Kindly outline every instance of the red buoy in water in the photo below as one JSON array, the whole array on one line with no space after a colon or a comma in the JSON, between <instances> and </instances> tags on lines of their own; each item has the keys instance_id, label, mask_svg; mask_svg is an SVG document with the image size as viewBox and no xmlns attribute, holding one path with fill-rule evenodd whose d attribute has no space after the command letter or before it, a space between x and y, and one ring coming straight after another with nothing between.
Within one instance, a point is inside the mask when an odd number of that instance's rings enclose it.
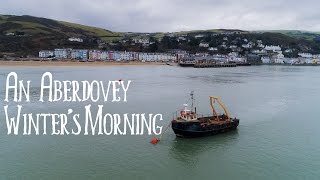
<instances>
[{"instance_id":1,"label":"red buoy in water","mask_svg":"<svg viewBox=\"0 0 320 180\"><path fill-rule=\"evenodd\" d=\"M155 144L156 144L161 140L154 138L153 137L150 143Z\"/></svg>"}]
</instances>

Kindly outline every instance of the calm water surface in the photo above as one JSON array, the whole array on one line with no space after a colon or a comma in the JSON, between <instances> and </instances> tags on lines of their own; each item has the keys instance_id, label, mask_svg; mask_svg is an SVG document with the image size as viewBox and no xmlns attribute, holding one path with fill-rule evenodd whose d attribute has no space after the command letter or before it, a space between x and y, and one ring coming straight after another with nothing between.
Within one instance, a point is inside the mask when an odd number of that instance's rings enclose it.
<instances>
[{"instance_id":1,"label":"calm water surface","mask_svg":"<svg viewBox=\"0 0 320 180\"><path fill-rule=\"evenodd\" d=\"M0 89L1 103L4 104L5 90L5 78L9 72L14 71L24 80L32 80L31 103L22 102L24 111L33 113L48 112L66 113L68 108L81 111L87 103L38 103L39 83L42 74L47 71L53 72L54 78L61 80L106 80L129 79L133 81L129 89L127 103L105 104L107 111L113 113L163 113L165 120L160 123L164 126L171 120L172 112L183 105L190 91L194 90L196 94L197 108L202 114L210 114L209 95L218 95L233 115L240 119L240 125L237 131L211 137L196 139L186 139L176 138L171 129L165 134L161 143L155 146L149 143L151 136L146 135L138 136L83 136L42 136L19 136L6 135L6 129L4 111L1 105L0 114L0 179L160 179L246 179L280 179L284 180L299 179L320 179L320 69L316 67L295 67L273 66L243 67L219 69L198 69L163 66L134 67L124 66L122 67L78 67L74 68L64 67L29 68L25 67L0 67ZM85 123L83 118L80 123Z\"/></svg>"}]
</instances>

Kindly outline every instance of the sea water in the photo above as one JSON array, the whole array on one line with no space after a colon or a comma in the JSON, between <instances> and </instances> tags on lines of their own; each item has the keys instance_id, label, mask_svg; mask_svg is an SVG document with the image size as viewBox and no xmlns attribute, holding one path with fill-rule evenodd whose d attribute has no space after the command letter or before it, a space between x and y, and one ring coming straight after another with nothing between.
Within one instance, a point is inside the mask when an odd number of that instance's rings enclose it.
<instances>
[{"instance_id":1,"label":"sea water","mask_svg":"<svg viewBox=\"0 0 320 180\"><path fill-rule=\"evenodd\" d=\"M127 102L114 103L92 102L92 108L102 103L108 112L121 114L128 113L163 113L163 120L159 122L165 128L172 119L175 111L182 108L188 101L190 91L194 90L197 112L204 115L212 113L209 102L209 95L218 96L226 106L232 116L240 119L240 124L237 131L205 138L188 139L176 138L171 128L167 131L157 145L150 144L151 136L147 134L135 136L129 134L112 136L100 135L57 136L45 135L7 135L4 108L0 107L0 179L160 179L260 179L264 180L275 179L319 179L320 175L320 120L320 67L265 66L240 67L232 68L210 68L206 69L184 68L172 66L113 66L106 67L1 67L0 80L0 94L2 105L15 106L13 102L5 103L5 81L8 74L13 71L18 73L26 81L31 79L32 83L30 90L30 102L20 102L25 110L34 113L50 112L55 113L65 113L70 107L75 111L83 112L87 102L39 102L40 92L40 78L44 72L51 72L55 78L62 81L67 80L88 81L131 80L130 88L127 93ZM80 118L79 122L82 126L86 120Z\"/></svg>"}]
</instances>

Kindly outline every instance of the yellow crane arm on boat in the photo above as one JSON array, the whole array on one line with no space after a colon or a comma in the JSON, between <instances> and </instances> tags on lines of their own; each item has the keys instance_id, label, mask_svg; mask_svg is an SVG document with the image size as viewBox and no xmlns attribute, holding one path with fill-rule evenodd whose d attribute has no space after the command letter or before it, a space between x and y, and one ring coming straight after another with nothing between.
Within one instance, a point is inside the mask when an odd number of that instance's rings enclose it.
<instances>
[{"instance_id":1,"label":"yellow crane arm on boat","mask_svg":"<svg viewBox=\"0 0 320 180\"><path fill-rule=\"evenodd\" d=\"M214 115L218 117L218 114L214 106L214 101L217 101L219 105L223 108L224 111L226 116L227 116L227 119L230 119L230 116L228 111L224 105L220 100L218 97L214 96L210 96L210 104L212 108Z\"/></svg>"}]
</instances>

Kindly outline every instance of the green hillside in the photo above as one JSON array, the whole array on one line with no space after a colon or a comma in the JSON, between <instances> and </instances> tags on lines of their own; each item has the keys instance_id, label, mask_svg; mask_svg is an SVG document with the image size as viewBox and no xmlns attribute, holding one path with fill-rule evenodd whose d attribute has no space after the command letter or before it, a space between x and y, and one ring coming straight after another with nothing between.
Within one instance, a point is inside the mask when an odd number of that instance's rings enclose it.
<instances>
[{"instance_id":1,"label":"green hillside","mask_svg":"<svg viewBox=\"0 0 320 180\"><path fill-rule=\"evenodd\" d=\"M106 30L101 28L93 27L72 23L53 20L52 19L42 18L24 15L25 16L0 15L0 52L35 52L41 49L47 49L59 47L86 48L97 48L98 44L97 42L101 40L106 42L110 42L116 40L122 39L124 33L117 33ZM74 37L82 38L85 41L82 43L70 42L67 38ZM12 32L14 35L7 34Z\"/></svg>"},{"instance_id":2,"label":"green hillside","mask_svg":"<svg viewBox=\"0 0 320 180\"><path fill-rule=\"evenodd\" d=\"M249 41L256 42L261 39L264 45L279 45L284 49L290 49L294 51L291 56L296 56L298 52L320 53L320 33L307 31L285 30L259 31L244 31L236 29L220 29L198 30L174 32L160 32L150 33L128 32L127 33L113 32L105 29L68 22L60 21L44 18L25 15L24 16L0 15L0 55L7 54L18 56L37 55L38 50L60 48L76 48L97 49L99 48L111 50L132 51L163 52L169 51L173 49L181 49L192 53L199 52L208 52L208 48L202 48L198 46L202 42L208 43L212 47L219 47L217 53L227 53L232 52L230 46L236 46L240 48L239 53L244 54L250 50L241 47ZM137 39L146 39L153 43L146 45L135 43ZM83 42L72 42L67 39L74 37L83 39ZM221 48L222 43L226 48Z\"/></svg>"},{"instance_id":3,"label":"green hillside","mask_svg":"<svg viewBox=\"0 0 320 180\"><path fill-rule=\"evenodd\" d=\"M81 30L85 31L94 36L97 36L104 40L108 42L110 42L114 40L118 40L122 38L124 34L122 33L114 32L100 28L96 27L87 26L79 24L67 22L61 21L59 22L69 27L74 28L83 29Z\"/></svg>"},{"instance_id":4,"label":"green hillside","mask_svg":"<svg viewBox=\"0 0 320 180\"><path fill-rule=\"evenodd\" d=\"M279 33L290 36L296 38L300 38L308 40L313 40L319 38L320 34L320 32L305 31L295 30L270 30L268 31L257 31L260 32L266 32Z\"/></svg>"}]
</instances>

